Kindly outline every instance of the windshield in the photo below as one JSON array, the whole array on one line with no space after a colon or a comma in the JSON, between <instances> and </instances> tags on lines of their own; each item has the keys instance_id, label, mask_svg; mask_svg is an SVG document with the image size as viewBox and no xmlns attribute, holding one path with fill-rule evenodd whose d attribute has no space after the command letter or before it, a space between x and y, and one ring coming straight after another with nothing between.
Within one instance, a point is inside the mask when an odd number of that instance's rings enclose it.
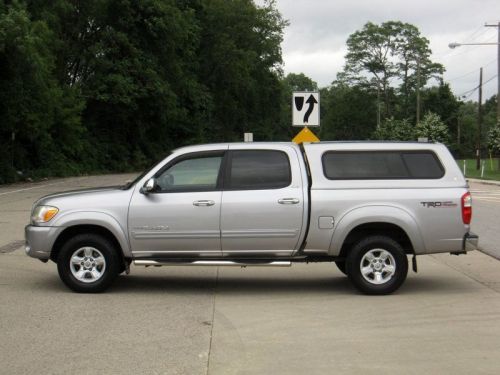
<instances>
[{"instance_id":1,"label":"windshield","mask_svg":"<svg viewBox=\"0 0 500 375\"><path fill-rule=\"evenodd\" d=\"M133 186L139 181L157 165L163 160L167 157L171 155L171 153L168 154L161 159L157 161L148 168L146 169L133 180L127 183L121 187L123 190L127 190L131 188Z\"/></svg>"}]
</instances>

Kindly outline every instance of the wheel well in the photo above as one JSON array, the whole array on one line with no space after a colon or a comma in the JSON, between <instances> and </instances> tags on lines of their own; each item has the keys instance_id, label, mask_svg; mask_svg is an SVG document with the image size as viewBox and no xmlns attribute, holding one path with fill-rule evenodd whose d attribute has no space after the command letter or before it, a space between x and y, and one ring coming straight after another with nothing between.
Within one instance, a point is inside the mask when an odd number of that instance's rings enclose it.
<instances>
[{"instance_id":1,"label":"wheel well","mask_svg":"<svg viewBox=\"0 0 500 375\"><path fill-rule=\"evenodd\" d=\"M363 238L373 235L384 235L390 237L401 245L407 254L414 254L413 246L410 239L405 231L400 227L394 224L381 222L376 222L372 223L362 224L352 229L344 240L339 256L344 257L346 256L353 244L354 244Z\"/></svg>"},{"instance_id":2,"label":"wheel well","mask_svg":"<svg viewBox=\"0 0 500 375\"><path fill-rule=\"evenodd\" d=\"M60 250L64 243L69 239L79 234L88 233L97 234L109 240L122 258L123 258L123 252L121 247L118 241L114 235L107 229L101 226L95 225L75 225L67 228L59 235L54 244L51 252L50 259L57 263L57 258Z\"/></svg>"}]
</instances>

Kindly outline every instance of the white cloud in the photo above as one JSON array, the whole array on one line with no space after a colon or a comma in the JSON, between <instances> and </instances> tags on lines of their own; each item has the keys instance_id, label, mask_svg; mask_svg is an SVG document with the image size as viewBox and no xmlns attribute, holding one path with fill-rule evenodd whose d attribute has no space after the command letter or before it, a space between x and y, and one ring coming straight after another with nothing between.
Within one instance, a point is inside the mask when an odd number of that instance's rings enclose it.
<instances>
[{"instance_id":1,"label":"white cloud","mask_svg":"<svg viewBox=\"0 0 500 375\"><path fill-rule=\"evenodd\" d=\"M401 0L277 0L277 6L285 18L290 21L290 25L285 31L283 47L283 56L285 64L285 72L302 72L323 86L329 85L343 65L346 49L345 42L351 33L362 28L367 21L378 23L390 20L398 20L411 23L418 27L423 35L430 40L434 60L443 64L446 68L445 79L454 79L450 83L455 93L460 94L478 85L479 66L484 66L484 76L485 80L497 74L495 60L497 53L496 46L463 46L454 50L447 48L450 42L473 42L496 41L496 29L481 27L486 22L498 22L500 15L500 0L421 0L417 3ZM496 93L496 81L494 80L484 86L484 97L488 98ZM478 73L456 78L474 70ZM476 98L477 94L471 97Z\"/></svg>"}]
</instances>

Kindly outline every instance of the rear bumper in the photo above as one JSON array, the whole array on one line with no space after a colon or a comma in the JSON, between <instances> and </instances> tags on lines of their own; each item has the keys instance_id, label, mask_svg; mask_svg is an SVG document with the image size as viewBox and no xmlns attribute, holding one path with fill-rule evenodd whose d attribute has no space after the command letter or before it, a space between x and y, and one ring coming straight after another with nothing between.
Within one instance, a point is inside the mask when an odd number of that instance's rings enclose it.
<instances>
[{"instance_id":1,"label":"rear bumper","mask_svg":"<svg viewBox=\"0 0 500 375\"><path fill-rule=\"evenodd\" d=\"M466 252L468 251L477 250L478 246L479 236L471 232L469 232L464 235L462 246L462 251Z\"/></svg>"}]
</instances>

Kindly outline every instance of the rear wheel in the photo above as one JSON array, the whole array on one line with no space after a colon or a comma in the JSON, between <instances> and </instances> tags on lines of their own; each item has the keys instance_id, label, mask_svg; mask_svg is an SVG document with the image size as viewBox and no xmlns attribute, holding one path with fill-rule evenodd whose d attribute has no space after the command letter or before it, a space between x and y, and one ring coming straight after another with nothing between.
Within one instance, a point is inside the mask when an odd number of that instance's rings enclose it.
<instances>
[{"instance_id":1,"label":"rear wheel","mask_svg":"<svg viewBox=\"0 0 500 375\"><path fill-rule=\"evenodd\" d=\"M346 270L349 278L356 288L366 294L377 295L388 294L393 292L399 288L406 279L408 268L408 263L406 254L400 244L391 238L384 236L370 236L358 242L351 250L348 256L346 264Z\"/></svg>"},{"instance_id":2,"label":"rear wheel","mask_svg":"<svg viewBox=\"0 0 500 375\"><path fill-rule=\"evenodd\" d=\"M70 239L62 246L57 259L58 270L61 280L71 289L76 292L93 293L102 292L110 286L118 274L121 266L120 258L114 246L105 238L101 236L93 234L80 234Z\"/></svg>"}]
</instances>

